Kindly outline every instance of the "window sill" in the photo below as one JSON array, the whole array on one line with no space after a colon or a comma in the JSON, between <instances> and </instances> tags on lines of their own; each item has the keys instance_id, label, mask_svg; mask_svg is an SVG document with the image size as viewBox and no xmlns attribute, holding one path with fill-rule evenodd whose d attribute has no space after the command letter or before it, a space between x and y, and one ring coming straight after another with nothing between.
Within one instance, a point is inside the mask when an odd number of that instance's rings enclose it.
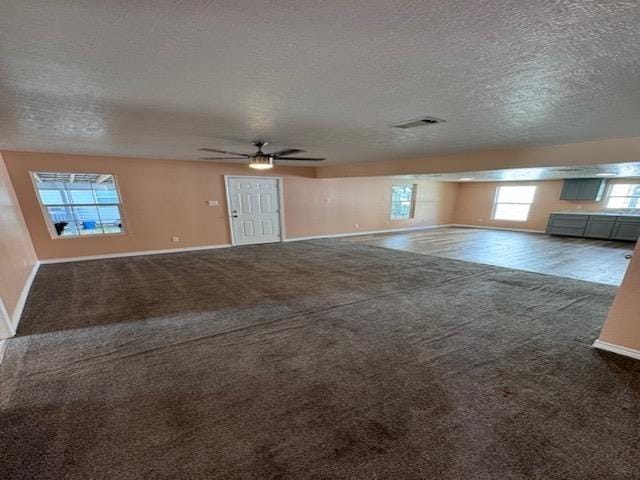
<instances>
[{"instance_id":1,"label":"window sill","mask_svg":"<svg viewBox=\"0 0 640 480\"><path fill-rule=\"evenodd\" d=\"M94 238L98 238L118 236L122 236L127 235L128 232L122 232L120 233L94 234L90 235L83 235L55 236L51 236L51 240L60 240L79 239Z\"/></svg>"}]
</instances>

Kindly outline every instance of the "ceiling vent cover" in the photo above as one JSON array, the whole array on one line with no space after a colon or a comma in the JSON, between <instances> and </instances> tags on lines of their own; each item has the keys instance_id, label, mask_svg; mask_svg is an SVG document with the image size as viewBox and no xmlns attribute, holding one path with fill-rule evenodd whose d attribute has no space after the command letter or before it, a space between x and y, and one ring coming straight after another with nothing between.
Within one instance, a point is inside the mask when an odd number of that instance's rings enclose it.
<instances>
[{"instance_id":1,"label":"ceiling vent cover","mask_svg":"<svg viewBox=\"0 0 640 480\"><path fill-rule=\"evenodd\" d=\"M429 117L423 117L416 119L400 123L393 125L395 128L406 129L443 123L445 122L445 120L433 117L427 116Z\"/></svg>"}]
</instances>

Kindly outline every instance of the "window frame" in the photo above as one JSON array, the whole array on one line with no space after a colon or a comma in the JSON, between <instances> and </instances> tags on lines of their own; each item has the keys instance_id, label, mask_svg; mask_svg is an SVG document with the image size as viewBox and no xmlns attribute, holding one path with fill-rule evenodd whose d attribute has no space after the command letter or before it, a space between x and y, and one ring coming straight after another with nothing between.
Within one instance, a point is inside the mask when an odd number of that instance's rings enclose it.
<instances>
[{"instance_id":1,"label":"window frame","mask_svg":"<svg viewBox=\"0 0 640 480\"><path fill-rule=\"evenodd\" d=\"M529 220L531 208L535 201L535 197L537 193L537 186L528 184L529 185L499 185L496 189L494 197L491 215L491 220L499 222L519 222L521 223L526 222ZM532 197L530 203L524 202L498 202L500 193L500 189L504 187L529 187L534 189ZM496 218L496 214L498 209L498 205L527 205L528 207L526 218L522 220L518 219L506 219Z\"/></svg>"},{"instance_id":2,"label":"window frame","mask_svg":"<svg viewBox=\"0 0 640 480\"><path fill-rule=\"evenodd\" d=\"M411 220L415 218L416 203L417 197L417 187L418 187L416 183L395 183L391 185L390 194L390 210L389 219L392 221L402 221ZM393 210L394 212L394 204L397 203L406 202L406 200L394 201L394 187L401 187L411 185L411 192L410 207L408 217L394 217Z\"/></svg>"},{"instance_id":3,"label":"window frame","mask_svg":"<svg viewBox=\"0 0 640 480\"><path fill-rule=\"evenodd\" d=\"M33 186L34 194L39 205L47 229L52 240L61 240L95 238L101 238L109 236L120 236L128 234L128 230L125 210L123 206L124 202L116 173L99 173L102 175L111 175L119 198L119 203L115 204L62 204L53 206L68 207L87 207L110 206L117 206L119 210L121 223L122 227L120 232L115 232L86 235L58 235L48 213L47 206L42 203L37 185L36 174L41 173L79 174L96 174L91 171L72 171L52 170L46 171L42 170L38 171L33 170L28 172Z\"/></svg>"},{"instance_id":4,"label":"window frame","mask_svg":"<svg viewBox=\"0 0 640 480\"><path fill-rule=\"evenodd\" d=\"M613 183L609 183L603 203L604 209L609 210L615 211L636 212L640 212L640 195L622 196L617 195L613 196L612 193L615 186L622 185L632 185L630 186L640 185L640 179L636 182L629 182ZM609 201L612 197L615 198L639 198L639 207L620 207L622 208L608 206Z\"/></svg>"}]
</instances>

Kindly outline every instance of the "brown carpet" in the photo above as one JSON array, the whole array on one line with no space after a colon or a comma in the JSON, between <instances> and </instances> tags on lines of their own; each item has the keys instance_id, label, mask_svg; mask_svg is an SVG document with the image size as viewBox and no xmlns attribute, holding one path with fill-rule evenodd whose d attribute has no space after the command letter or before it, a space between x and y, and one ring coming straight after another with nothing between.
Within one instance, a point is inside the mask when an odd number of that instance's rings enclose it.
<instances>
[{"instance_id":1,"label":"brown carpet","mask_svg":"<svg viewBox=\"0 0 640 480\"><path fill-rule=\"evenodd\" d=\"M30 296L18 337L11 341L0 374L0 475L4 479L383 479L640 479L640 363L591 349L616 289L598 284L328 240L43 266Z\"/></svg>"}]
</instances>

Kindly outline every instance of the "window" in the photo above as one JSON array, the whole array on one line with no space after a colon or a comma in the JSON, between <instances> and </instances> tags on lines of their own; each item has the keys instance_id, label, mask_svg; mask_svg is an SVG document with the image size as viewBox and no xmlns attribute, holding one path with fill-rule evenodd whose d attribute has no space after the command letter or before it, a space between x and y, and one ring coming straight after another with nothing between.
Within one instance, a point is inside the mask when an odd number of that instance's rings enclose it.
<instances>
[{"instance_id":1,"label":"window","mask_svg":"<svg viewBox=\"0 0 640 480\"><path fill-rule=\"evenodd\" d=\"M615 184L611 186L606 203L606 208L617 209L640 209L640 184Z\"/></svg>"},{"instance_id":2,"label":"window","mask_svg":"<svg viewBox=\"0 0 640 480\"><path fill-rule=\"evenodd\" d=\"M400 184L398 185L393 185L391 193L391 212L390 219L395 220L409 219L414 217L415 201L416 185L412 184Z\"/></svg>"},{"instance_id":3,"label":"window","mask_svg":"<svg viewBox=\"0 0 640 480\"><path fill-rule=\"evenodd\" d=\"M61 173L37 172L32 174L35 187L51 233L53 237L71 237L123 233L122 217L120 207L120 198L114 176L110 174Z\"/></svg>"},{"instance_id":4,"label":"window","mask_svg":"<svg viewBox=\"0 0 640 480\"><path fill-rule=\"evenodd\" d=\"M534 198L536 186L500 186L497 190L493 214L492 218L496 220L526 221L528 217L530 208Z\"/></svg>"}]
</instances>

